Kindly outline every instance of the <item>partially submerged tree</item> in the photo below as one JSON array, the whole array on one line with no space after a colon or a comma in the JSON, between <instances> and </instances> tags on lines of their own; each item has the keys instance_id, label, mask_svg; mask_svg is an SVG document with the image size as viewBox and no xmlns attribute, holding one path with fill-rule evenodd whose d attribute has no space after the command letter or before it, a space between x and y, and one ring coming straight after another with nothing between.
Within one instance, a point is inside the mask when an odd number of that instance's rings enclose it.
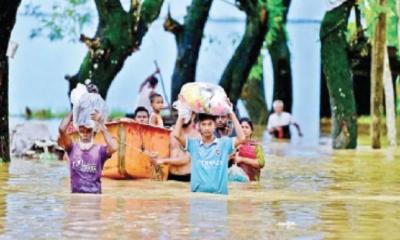
<instances>
[{"instance_id":1,"label":"partially submerged tree","mask_svg":"<svg viewBox=\"0 0 400 240\"><path fill-rule=\"evenodd\" d=\"M119 0L95 0L96 7L99 17L99 24L95 35L92 39L83 35L79 39L88 46L88 52L81 65L78 73L71 77L65 77L69 80L70 86L70 91L79 83L89 79L98 86L100 94L105 98L112 82L123 66L126 59L134 52L138 50L143 38L147 32L150 25L159 15L163 0L145 0L141 3L137 0L132 0L129 11L124 10Z\"/></svg>"},{"instance_id":2,"label":"partially submerged tree","mask_svg":"<svg viewBox=\"0 0 400 240\"><path fill-rule=\"evenodd\" d=\"M274 100L279 99L285 103L285 110L291 113L292 105L292 81L291 60L290 51L287 42L288 39L286 30L287 16L291 0L268 0L269 24L269 28L267 38L267 45L269 53L270 53L273 70L274 81L273 98Z\"/></svg>"},{"instance_id":3,"label":"partially submerged tree","mask_svg":"<svg viewBox=\"0 0 400 240\"><path fill-rule=\"evenodd\" d=\"M379 12L378 21L375 27L372 42L372 52L371 75L371 115L372 119L371 128L371 144L372 148L377 149L381 148L381 122L383 103L383 91L384 69L386 41L386 13L384 11ZM385 6L387 0L378 0L379 5Z\"/></svg>"},{"instance_id":4,"label":"partially submerged tree","mask_svg":"<svg viewBox=\"0 0 400 240\"><path fill-rule=\"evenodd\" d=\"M393 82L392 75L390 68L389 60L389 56L387 48L385 46L384 53L384 89L386 113L386 117L387 135L389 141L389 145L393 147L397 146L397 138L396 119L395 102Z\"/></svg>"},{"instance_id":5,"label":"partially submerged tree","mask_svg":"<svg viewBox=\"0 0 400 240\"><path fill-rule=\"evenodd\" d=\"M254 124L259 125L266 125L267 121L268 114L268 110L266 102L264 87L263 61L263 56L261 54L258 58L257 63L253 65L248 78L242 89L241 97L247 110L249 114L250 119L252 120Z\"/></svg>"},{"instance_id":6,"label":"partially submerged tree","mask_svg":"<svg viewBox=\"0 0 400 240\"><path fill-rule=\"evenodd\" d=\"M6 54L12 30L15 24L18 7L19 7L21 0L6 0L2 2L2 6L0 9L0 161L10 161L9 131L9 112L8 91L9 71L8 58Z\"/></svg>"},{"instance_id":7,"label":"partially submerged tree","mask_svg":"<svg viewBox=\"0 0 400 240\"><path fill-rule=\"evenodd\" d=\"M232 103L236 104L241 95L243 86L247 80L251 69L255 63L259 55L264 42L268 27L267 4L267 0L237 0L238 8L246 13L246 26L244 35L233 56L229 62L221 78L220 83L227 93Z\"/></svg>"},{"instance_id":8,"label":"partially submerged tree","mask_svg":"<svg viewBox=\"0 0 400 240\"><path fill-rule=\"evenodd\" d=\"M268 30L263 48L268 50L270 54L273 67L273 76L274 82L273 99L280 99L285 102L286 110L290 112L292 104L292 82L290 60L290 52L287 43L286 25L287 15L291 0L271 0L267 2L268 20ZM259 58L252 68L245 84L242 90L241 98L243 101L251 119L258 125L265 125L267 122L268 114L268 110L265 96L264 85L263 62L264 58L263 54L260 54Z\"/></svg>"},{"instance_id":9,"label":"partially submerged tree","mask_svg":"<svg viewBox=\"0 0 400 240\"><path fill-rule=\"evenodd\" d=\"M386 116L387 136L389 141L389 145L393 147L397 146L397 137L396 120L396 116L395 97L393 80L391 71L390 66L390 62L388 50L385 43L384 56L384 88L385 98ZM388 18L388 22L387 26L388 30L388 35L389 41L391 36L390 31L390 27L393 26L395 30L398 30L396 24L391 24L390 18ZM396 0L389 0L388 5L392 9L396 9ZM394 39L399 43L398 38ZM394 22L399 22L398 18ZM394 10L394 13L398 11ZM393 14L396 16L397 14ZM399 35L399 33L396 34ZM397 46L398 48L398 43Z\"/></svg>"},{"instance_id":10,"label":"partially submerged tree","mask_svg":"<svg viewBox=\"0 0 400 240\"><path fill-rule=\"evenodd\" d=\"M172 18L171 13L168 11L168 16L164 23L164 29L174 34L177 46L177 57L174 70L171 81L171 103L176 100L182 86L186 83L195 81L196 71L197 64L205 26L213 0L192 0L191 4L188 8L187 14L184 19L184 23L182 24Z\"/></svg>"},{"instance_id":11,"label":"partially submerged tree","mask_svg":"<svg viewBox=\"0 0 400 240\"><path fill-rule=\"evenodd\" d=\"M334 149L341 149L356 148L357 144L357 119L356 108L353 90L351 68L347 50L348 46L346 39L346 34L350 12L354 4L354 0L347 0L340 5L326 12L321 25L320 35L321 43L321 53L323 69L326 79L329 93L332 116L332 143Z\"/></svg>"},{"instance_id":12,"label":"partially submerged tree","mask_svg":"<svg viewBox=\"0 0 400 240\"><path fill-rule=\"evenodd\" d=\"M368 26L367 31L371 40L372 49L371 52L371 107L372 123L371 128L372 144L373 148L380 148L380 139L381 123L375 122L381 120L377 118L383 111L383 93L384 91L387 134L390 146L397 146L396 136L397 132L396 126L395 107L394 86L395 84L393 80L397 73L392 74L391 67L396 70L395 62L398 63L399 44L398 33L398 16L396 6L396 0L388 0L384 1L374 0L364 0L359 3L362 8L365 16L365 21ZM387 48L391 51L391 58ZM397 54L393 51L397 49Z\"/></svg>"}]
</instances>

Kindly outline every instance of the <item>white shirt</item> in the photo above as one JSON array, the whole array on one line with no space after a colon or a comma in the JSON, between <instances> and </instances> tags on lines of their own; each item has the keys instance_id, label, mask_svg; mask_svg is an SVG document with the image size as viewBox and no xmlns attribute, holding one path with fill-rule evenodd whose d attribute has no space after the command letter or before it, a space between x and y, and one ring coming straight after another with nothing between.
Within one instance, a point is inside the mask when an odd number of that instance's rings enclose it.
<instances>
[{"instance_id":1,"label":"white shirt","mask_svg":"<svg viewBox=\"0 0 400 240\"><path fill-rule=\"evenodd\" d=\"M269 118L267 128L269 129L273 128L278 127L289 125L295 123L295 121L290 113L284 112L283 112L279 114L275 113L271 114Z\"/></svg>"},{"instance_id":2,"label":"white shirt","mask_svg":"<svg viewBox=\"0 0 400 240\"><path fill-rule=\"evenodd\" d=\"M134 108L141 106L145 107L149 112L152 112L153 110L151 106L150 99L149 100L151 93L155 90L149 86L149 83L145 83L147 84L143 87L142 91L139 92L136 103L136 107Z\"/></svg>"}]
</instances>

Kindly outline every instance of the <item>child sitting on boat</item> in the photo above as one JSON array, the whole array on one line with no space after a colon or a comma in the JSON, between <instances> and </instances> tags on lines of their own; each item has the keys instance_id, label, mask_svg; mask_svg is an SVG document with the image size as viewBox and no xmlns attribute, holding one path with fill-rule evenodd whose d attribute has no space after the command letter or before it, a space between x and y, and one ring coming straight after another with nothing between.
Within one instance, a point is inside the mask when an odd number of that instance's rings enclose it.
<instances>
[{"instance_id":1,"label":"child sitting on boat","mask_svg":"<svg viewBox=\"0 0 400 240\"><path fill-rule=\"evenodd\" d=\"M161 111L164 106L164 103L163 98L160 94L156 93L155 93L150 96L150 101L153 111L150 116L150 125L161 127L164 127L163 121L161 115Z\"/></svg>"}]
</instances>

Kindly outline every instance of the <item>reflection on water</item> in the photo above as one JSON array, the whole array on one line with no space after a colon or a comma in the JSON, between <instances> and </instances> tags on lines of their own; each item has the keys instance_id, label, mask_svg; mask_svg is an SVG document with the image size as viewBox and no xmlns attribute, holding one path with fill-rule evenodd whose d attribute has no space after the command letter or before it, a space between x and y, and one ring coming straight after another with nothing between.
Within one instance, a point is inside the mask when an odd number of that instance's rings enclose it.
<instances>
[{"instance_id":1,"label":"reflection on water","mask_svg":"<svg viewBox=\"0 0 400 240\"><path fill-rule=\"evenodd\" d=\"M300 239L394 239L399 236L400 230L400 154L400 150L374 151L362 147L356 151L341 151L333 152L326 146L312 147L298 146L287 143L266 143L267 162L266 167L262 172L262 182L248 185L240 184L230 184L230 196L226 197L203 194L191 194L187 184L178 182L128 181L103 180L103 195L70 194L68 173L66 163L46 160L37 161L16 159L9 165L0 164L0 233L3 238L76 238L93 239L97 238L138 239Z\"/></svg>"}]
</instances>

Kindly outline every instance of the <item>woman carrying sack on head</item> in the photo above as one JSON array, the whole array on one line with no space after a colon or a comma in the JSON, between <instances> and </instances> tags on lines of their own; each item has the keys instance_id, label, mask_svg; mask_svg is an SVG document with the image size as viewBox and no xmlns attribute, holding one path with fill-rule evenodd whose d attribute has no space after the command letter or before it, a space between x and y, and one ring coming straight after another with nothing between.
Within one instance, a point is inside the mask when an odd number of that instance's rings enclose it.
<instances>
[{"instance_id":1,"label":"woman carrying sack on head","mask_svg":"<svg viewBox=\"0 0 400 240\"><path fill-rule=\"evenodd\" d=\"M234 163L234 167L236 165L243 170L246 174L250 181L260 181L260 170L264 167L265 163L264 155L262 147L257 143L251 139L254 130L253 125L250 119L246 118L242 118L240 121L241 126L246 139L245 143L241 144L238 148L232 159Z\"/></svg>"}]
</instances>

